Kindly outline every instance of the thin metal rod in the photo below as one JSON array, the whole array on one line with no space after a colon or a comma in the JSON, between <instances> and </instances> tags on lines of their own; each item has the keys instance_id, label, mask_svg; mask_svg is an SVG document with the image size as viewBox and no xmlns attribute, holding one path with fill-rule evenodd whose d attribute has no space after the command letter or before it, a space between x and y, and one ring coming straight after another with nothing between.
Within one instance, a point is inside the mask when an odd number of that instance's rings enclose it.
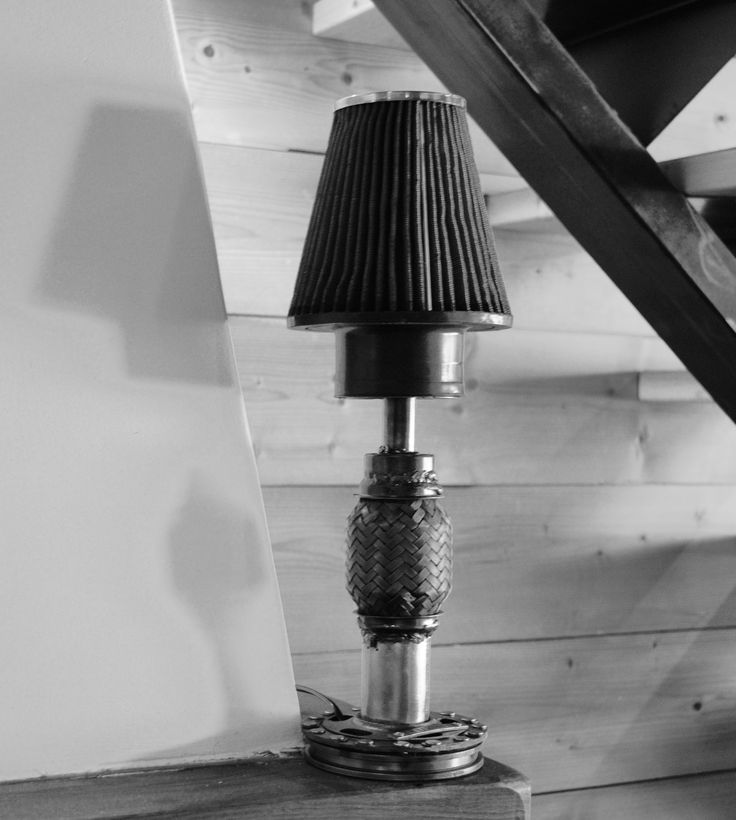
<instances>
[{"instance_id":1,"label":"thin metal rod","mask_svg":"<svg viewBox=\"0 0 736 820\"><path fill-rule=\"evenodd\" d=\"M384 412L384 440L386 448L390 451L415 452L415 397L403 398L390 397L385 399Z\"/></svg>"}]
</instances>

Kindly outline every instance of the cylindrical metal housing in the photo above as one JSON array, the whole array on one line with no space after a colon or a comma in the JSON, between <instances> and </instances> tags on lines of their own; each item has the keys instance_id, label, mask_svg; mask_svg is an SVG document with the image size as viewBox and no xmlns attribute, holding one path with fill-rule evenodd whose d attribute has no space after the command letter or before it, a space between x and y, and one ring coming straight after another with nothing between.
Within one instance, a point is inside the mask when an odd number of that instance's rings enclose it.
<instances>
[{"instance_id":1,"label":"cylindrical metal housing","mask_svg":"<svg viewBox=\"0 0 736 820\"><path fill-rule=\"evenodd\" d=\"M429 717L430 646L431 634L437 623L436 618L426 619L404 619L403 625L394 621L394 629L367 627L365 618L361 618L363 637L362 662L361 715L364 720L407 725L413 725L425 722Z\"/></svg>"},{"instance_id":2,"label":"cylindrical metal housing","mask_svg":"<svg viewBox=\"0 0 736 820\"><path fill-rule=\"evenodd\" d=\"M379 325L364 325L358 327L340 328L335 331L336 354L335 395L341 397L375 398L396 397L457 397L463 395L463 357L464 329L420 326L403 327Z\"/></svg>"}]
</instances>

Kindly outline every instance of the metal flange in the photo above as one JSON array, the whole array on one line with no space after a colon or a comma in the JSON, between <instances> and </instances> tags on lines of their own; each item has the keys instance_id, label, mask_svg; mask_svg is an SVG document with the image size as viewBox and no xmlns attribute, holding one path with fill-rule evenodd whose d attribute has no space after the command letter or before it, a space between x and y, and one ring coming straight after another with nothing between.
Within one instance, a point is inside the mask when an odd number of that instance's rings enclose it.
<instances>
[{"instance_id":1,"label":"metal flange","mask_svg":"<svg viewBox=\"0 0 736 820\"><path fill-rule=\"evenodd\" d=\"M476 719L450 712L431 713L428 721L410 726L369 721L361 718L358 708L299 686L299 691L318 698L330 707L302 716L302 728L305 741L304 756L312 765L330 772L362 778L401 781L441 780L465 776L479 770L484 763L480 748L487 735L487 728Z\"/></svg>"}]
</instances>

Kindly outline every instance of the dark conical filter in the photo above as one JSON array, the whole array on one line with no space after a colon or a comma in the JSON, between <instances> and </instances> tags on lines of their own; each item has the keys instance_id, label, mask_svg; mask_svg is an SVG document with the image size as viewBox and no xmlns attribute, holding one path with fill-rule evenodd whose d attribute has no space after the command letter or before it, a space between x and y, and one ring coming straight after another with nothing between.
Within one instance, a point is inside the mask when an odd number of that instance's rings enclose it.
<instances>
[{"instance_id":1,"label":"dark conical filter","mask_svg":"<svg viewBox=\"0 0 736 820\"><path fill-rule=\"evenodd\" d=\"M337 396L458 395L462 393L462 338L466 330L498 329L510 326L512 321L470 143L463 98L448 93L379 92L339 100L289 313L290 328L337 331ZM396 349L406 350L409 361L396 362ZM413 380L422 361L427 375ZM437 346L447 350L437 358ZM350 365L354 356L360 367Z\"/></svg>"}]
</instances>

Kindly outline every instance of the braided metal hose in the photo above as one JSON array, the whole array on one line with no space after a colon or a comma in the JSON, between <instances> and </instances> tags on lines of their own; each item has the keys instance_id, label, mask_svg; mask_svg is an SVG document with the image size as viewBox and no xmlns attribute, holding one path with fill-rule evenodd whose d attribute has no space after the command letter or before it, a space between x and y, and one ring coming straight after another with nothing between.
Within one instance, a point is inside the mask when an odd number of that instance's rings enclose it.
<instances>
[{"instance_id":1,"label":"braided metal hose","mask_svg":"<svg viewBox=\"0 0 736 820\"><path fill-rule=\"evenodd\" d=\"M436 615L451 589L452 563L452 525L439 499L435 498L383 499L361 498L348 519L347 544L347 589L357 606L359 615L414 618Z\"/></svg>"}]
</instances>

